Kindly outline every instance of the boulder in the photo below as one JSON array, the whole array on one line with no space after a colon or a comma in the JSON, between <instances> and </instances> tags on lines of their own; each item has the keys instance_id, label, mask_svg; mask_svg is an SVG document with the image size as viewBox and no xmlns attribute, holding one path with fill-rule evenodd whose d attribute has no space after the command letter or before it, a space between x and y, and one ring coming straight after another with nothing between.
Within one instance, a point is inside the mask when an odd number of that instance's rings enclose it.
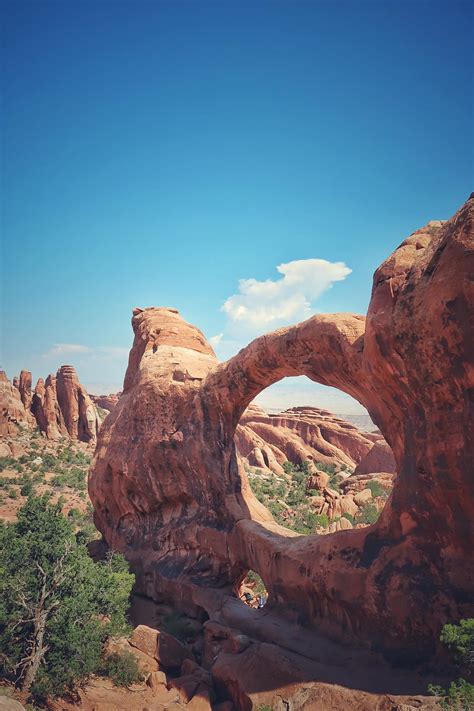
<instances>
[{"instance_id":1,"label":"boulder","mask_svg":"<svg viewBox=\"0 0 474 711\"><path fill-rule=\"evenodd\" d=\"M10 457L12 456L12 452L9 445L5 442L0 442L0 457Z\"/></svg>"},{"instance_id":2,"label":"boulder","mask_svg":"<svg viewBox=\"0 0 474 711\"><path fill-rule=\"evenodd\" d=\"M390 446L383 440L379 440L373 444L372 448L368 452L361 460L354 471L354 475L359 475L380 472L396 473L396 463Z\"/></svg>"},{"instance_id":3,"label":"boulder","mask_svg":"<svg viewBox=\"0 0 474 711\"><path fill-rule=\"evenodd\" d=\"M147 685L155 692L159 692L167 688L167 678L165 673L161 671L154 671L149 674L147 681Z\"/></svg>"},{"instance_id":4,"label":"boulder","mask_svg":"<svg viewBox=\"0 0 474 711\"><path fill-rule=\"evenodd\" d=\"M361 491L355 494L353 499L355 503L359 507L363 506L372 500L372 491L368 488L366 488Z\"/></svg>"}]
</instances>

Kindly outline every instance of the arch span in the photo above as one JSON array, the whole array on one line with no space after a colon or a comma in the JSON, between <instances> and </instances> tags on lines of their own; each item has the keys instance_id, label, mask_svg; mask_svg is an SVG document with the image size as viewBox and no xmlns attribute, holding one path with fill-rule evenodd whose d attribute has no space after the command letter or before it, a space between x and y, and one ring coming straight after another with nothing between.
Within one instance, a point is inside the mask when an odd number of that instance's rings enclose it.
<instances>
[{"instance_id":1,"label":"arch span","mask_svg":"<svg viewBox=\"0 0 474 711\"><path fill-rule=\"evenodd\" d=\"M135 335L122 398L101 429L89 484L97 524L109 545L124 551L136 570L141 591L153 597L169 597L185 611L200 606L216 619L226 597L247 568L259 573L269 593L268 606L296 612L302 622L316 625L336 638L355 638L392 654L429 656L442 623L472 615L473 486L471 469L474 453L472 394L474 390L472 332L474 253L472 218L474 199L470 199L449 222L429 224L406 239L375 273L368 318L350 314L316 316L303 323L260 337L227 362L220 365L203 335L171 309L137 309L132 320ZM237 461L233 437L241 413L259 391L285 376L301 374L344 391L362 402L394 451L399 476L380 519L373 526L324 536L301 537L279 527L252 494Z\"/></svg>"}]
</instances>

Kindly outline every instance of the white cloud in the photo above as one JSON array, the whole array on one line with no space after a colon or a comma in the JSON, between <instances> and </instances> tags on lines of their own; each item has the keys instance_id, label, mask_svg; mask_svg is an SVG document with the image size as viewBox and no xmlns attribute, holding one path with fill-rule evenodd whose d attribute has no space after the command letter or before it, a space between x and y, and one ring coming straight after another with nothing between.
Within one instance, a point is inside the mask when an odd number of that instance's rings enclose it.
<instances>
[{"instance_id":1,"label":"white cloud","mask_svg":"<svg viewBox=\"0 0 474 711\"><path fill-rule=\"evenodd\" d=\"M43 358L54 356L72 353L89 353L93 350L86 346L80 344L76 344L58 343L53 346L49 351L43 354Z\"/></svg>"},{"instance_id":2,"label":"white cloud","mask_svg":"<svg viewBox=\"0 0 474 711\"><path fill-rule=\"evenodd\" d=\"M221 334L218 334L209 338L209 342L213 347L217 346L221 342L223 335L223 333L219 333Z\"/></svg>"},{"instance_id":3,"label":"white cloud","mask_svg":"<svg viewBox=\"0 0 474 711\"><path fill-rule=\"evenodd\" d=\"M105 346L101 347L98 347L94 349L91 349L93 356L99 359L105 360L114 359L120 359L127 358L129 353L130 349L129 347L112 346Z\"/></svg>"},{"instance_id":4,"label":"white cloud","mask_svg":"<svg viewBox=\"0 0 474 711\"><path fill-rule=\"evenodd\" d=\"M105 346L91 347L80 344L73 344L59 343L55 345L42 355L43 358L55 358L60 356L64 356L72 354L78 357L86 355L88 359L103 360L108 360L123 359L127 357L129 352L129 348L117 346Z\"/></svg>"},{"instance_id":5,"label":"white cloud","mask_svg":"<svg viewBox=\"0 0 474 711\"><path fill-rule=\"evenodd\" d=\"M276 270L282 275L281 279L260 281L253 278L239 280L239 293L230 296L220 309L227 315L228 322L224 334L241 335L249 335L276 329L283 325L288 325L308 318L314 311L312 303L335 282L343 280L352 272L343 262L331 262L321 259L308 259L294 261L279 265Z\"/></svg>"}]
</instances>

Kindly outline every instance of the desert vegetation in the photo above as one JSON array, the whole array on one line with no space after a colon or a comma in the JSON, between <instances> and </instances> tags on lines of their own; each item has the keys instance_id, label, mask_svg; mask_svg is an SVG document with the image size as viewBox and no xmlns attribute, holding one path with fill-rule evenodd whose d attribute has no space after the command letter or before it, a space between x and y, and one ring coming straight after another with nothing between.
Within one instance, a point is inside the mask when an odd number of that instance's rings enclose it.
<instances>
[{"instance_id":1,"label":"desert vegetation","mask_svg":"<svg viewBox=\"0 0 474 711\"><path fill-rule=\"evenodd\" d=\"M473 683L474 661L474 618L460 620L459 624L447 624L443 626L440 637L440 641L447 646L453 656L453 660L461 675L450 683L447 688L432 683L429 687L429 692L439 697L441 707L446 711L471 711L474 707L474 687Z\"/></svg>"},{"instance_id":2,"label":"desert vegetation","mask_svg":"<svg viewBox=\"0 0 474 711\"><path fill-rule=\"evenodd\" d=\"M93 673L108 673L116 683L129 683L136 675L130 660L115 658L109 661L104 656L105 642L112 636L129 631L126 615L134 579L123 556L110 553L104 561L94 563L83 540L76 533L70 518L63 515L60 502L52 503L49 494L38 496L30 495L18 512L17 520L12 523L2 523L0 528L0 666L2 676L40 703L48 697L72 692L77 684Z\"/></svg>"},{"instance_id":3,"label":"desert vegetation","mask_svg":"<svg viewBox=\"0 0 474 711\"><path fill-rule=\"evenodd\" d=\"M283 466L285 476L274 475L256 468L247 468L247 473L252 490L258 500L269 509L278 523L302 535L332 532L341 528L370 525L376 522L390 492L389 488L383 485L375 479L366 484L366 496L357 498L348 495L342 486L352 472L346 467L322 462L312 463L306 460L299 464L286 461ZM332 503L339 499L342 505L339 509ZM359 500L359 505L353 502Z\"/></svg>"}]
</instances>

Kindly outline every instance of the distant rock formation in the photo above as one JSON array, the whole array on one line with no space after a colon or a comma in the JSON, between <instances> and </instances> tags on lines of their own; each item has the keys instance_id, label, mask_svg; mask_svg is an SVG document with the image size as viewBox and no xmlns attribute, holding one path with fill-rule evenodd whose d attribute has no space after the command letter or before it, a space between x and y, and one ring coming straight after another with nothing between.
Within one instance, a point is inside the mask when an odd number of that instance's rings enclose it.
<instances>
[{"instance_id":1,"label":"distant rock formation","mask_svg":"<svg viewBox=\"0 0 474 711\"><path fill-rule=\"evenodd\" d=\"M375 442L373 446L357 465L353 475L369 474L379 472L384 472L392 474L396 473L396 463L391 449L387 443L381 437L380 440Z\"/></svg>"},{"instance_id":2,"label":"distant rock formation","mask_svg":"<svg viewBox=\"0 0 474 711\"><path fill-rule=\"evenodd\" d=\"M258 406L251 404L243 414L235 433L235 440L238 451L248 466L271 470L281 474L281 465L288 460L299 465L303 460L353 468L365 458L378 440L383 440L381 435L365 432L330 412L313 407L295 407L278 414L268 414Z\"/></svg>"},{"instance_id":3,"label":"distant rock formation","mask_svg":"<svg viewBox=\"0 0 474 711\"><path fill-rule=\"evenodd\" d=\"M18 382L18 387L20 394L21 399L24 406L26 410L30 410L32 399L32 376L30 372L26 370L22 370L19 377Z\"/></svg>"},{"instance_id":4,"label":"distant rock formation","mask_svg":"<svg viewBox=\"0 0 474 711\"><path fill-rule=\"evenodd\" d=\"M8 379L5 371L0 371L0 436L14 435L20 426L29 427L29 421L28 414L22 402L19 391Z\"/></svg>"},{"instance_id":5,"label":"distant rock formation","mask_svg":"<svg viewBox=\"0 0 474 711\"><path fill-rule=\"evenodd\" d=\"M122 550L133 564L141 592L156 598L168 598L183 609L205 610L211 619L239 629L246 619L240 605L225 605L249 568L260 575L269 593L268 610L293 617L335 638L358 640L407 663L432 655L443 623L474 615L472 550L474 546L472 462L474 458L472 339L474 272L473 198L449 222L431 224L409 236L375 272L368 318L355 314L317 315L302 323L258 338L228 361L220 365L201 331L184 321L174 309L136 309L132 320L135 336L121 398L101 429L89 483L97 525L112 548ZM397 471L393 492L376 524L323 536L299 536L273 523L271 514L253 497L235 449L234 432L244 411L262 390L285 376L305 375L322 384L338 388L361 401L393 450Z\"/></svg>"},{"instance_id":6,"label":"distant rock formation","mask_svg":"<svg viewBox=\"0 0 474 711\"><path fill-rule=\"evenodd\" d=\"M71 438L86 442L96 441L99 429L100 422L97 411L84 387L80 383L74 368L69 365L62 365L58 371L56 379L57 399L64 421L67 432Z\"/></svg>"},{"instance_id":7,"label":"distant rock formation","mask_svg":"<svg viewBox=\"0 0 474 711\"><path fill-rule=\"evenodd\" d=\"M44 383L40 377L37 383L35 389L32 402L32 412L35 418L40 431L44 433L48 439L56 440L68 433L65 425L63 416L57 399L56 380L55 376L49 375Z\"/></svg>"},{"instance_id":8,"label":"distant rock formation","mask_svg":"<svg viewBox=\"0 0 474 711\"><path fill-rule=\"evenodd\" d=\"M37 425L40 430L48 439L56 440L63 436L92 444L96 442L100 421L97 410L85 389L81 384L73 367L66 365L60 367L55 376L49 375L45 381L39 377L33 393L31 387L32 379L30 371L22 370L19 378L14 378L17 387L9 382L4 372L0 380L1 412L0 435L15 434L19 426L30 427Z\"/></svg>"},{"instance_id":9,"label":"distant rock formation","mask_svg":"<svg viewBox=\"0 0 474 711\"><path fill-rule=\"evenodd\" d=\"M122 392L115 393L106 395L99 395L89 394L90 397L93 403L98 407L109 412L111 412L117 403Z\"/></svg>"}]
</instances>

